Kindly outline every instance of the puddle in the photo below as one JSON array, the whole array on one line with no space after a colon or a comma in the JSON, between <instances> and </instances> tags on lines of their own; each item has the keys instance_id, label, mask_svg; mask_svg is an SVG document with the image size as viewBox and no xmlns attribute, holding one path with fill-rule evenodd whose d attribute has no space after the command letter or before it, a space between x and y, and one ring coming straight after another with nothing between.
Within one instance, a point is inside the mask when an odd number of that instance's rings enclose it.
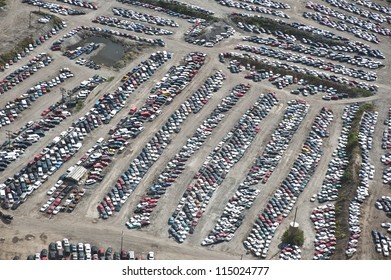
<instances>
[{"instance_id":1,"label":"puddle","mask_svg":"<svg viewBox=\"0 0 391 280\"><path fill-rule=\"evenodd\" d=\"M87 44L92 42L101 44L96 55L92 56L91 58L95 63L100 64L107 66L113 66L115 63L123 58L125 49L122 45L114 42L109 39L102 37L96 36L92 36L85 40Z\"/></svg>"}]
</instances>

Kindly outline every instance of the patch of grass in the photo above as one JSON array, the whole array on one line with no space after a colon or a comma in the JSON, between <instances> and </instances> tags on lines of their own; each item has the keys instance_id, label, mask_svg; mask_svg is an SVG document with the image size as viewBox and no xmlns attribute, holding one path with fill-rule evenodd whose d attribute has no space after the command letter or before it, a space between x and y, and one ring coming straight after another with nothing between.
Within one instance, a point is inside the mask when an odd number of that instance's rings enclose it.
<instances>
[{"instance_id":1,"label":"patch of grass","mask_svg":"<svg viewBox=\"0 0 391 280\"><path fill-rule=\"evenodd\" d=\"M313 76L308 74L300 73L275 66L270 65L261 61L256 61L250 58L246 57L232 57L232 59L236 59L238 61L243 65L249 64L256 67L254 68L258 70L263 69L269 71L273 71L273 73L279 73L282 75L290 75L295 76L299 79L303 79L316 86L326 86L329 88L333 88L339 93L347 93L350 98L366 97L374 95L374 93L368 90L363 89L359 88L354 88L347 85L341 84L319 77Z\"/></svg>"},{"instance_id":2,"label":"patch of grass","mask_svg":"<svg viewBox=\"0 0 391 280\"><path fill-rule=\"evenodd\" d=\"M3 7L7 5L7 0L0 0L0 7Z\"/></svg>"},{"instance_id":3,"label":"patch of grass","mask_svg":"<svg viewBox=\"0 0 391 280\"><path fill-rule=\"evenodd\" d=\"M112 82L113 81L115 77L113 76L109 76L111 77L107 78L106 82Z\"/></svg>"},{"instance_id":4,"label":"patch of grass","mask_svg":"<svg viewBox=\"0 0 391 280\"><path fill-rule=\"evenodd\" d=\"M179 13L192 17L204 19L211 22L216 22L220 20L218 18L208 14L198 11L195 10L190 7L187 6L180 3L169 2L160 0L138 0L141 2L150 4L164 8Z\"/></svg>"},{"instance_id":5,"label":"patch of grass","mask_svg":"<svg viewBox=\"0 0 391 280\"><path fill-rule=\"evenodd\" d=\"M75 113L81 110L84 106L84 102L80 101L76 104L76 105L74 109L74 111Z\"/></svg>"},{"instance_id":6,"label":"patch of grass","mask_svg":"<svg viewBox=\"0 0 391 280\"><path fill-rule=\"evenodd\" d=\"M332 259L341 259L345 256L344 251L349 233L348 216L349 218L349 205L356 192L356 187L360 184L359 174L361 162L361 154L358 139L358 135L360 127L361 118L365 112L374 110L374 105L371 103L366 103L361 105L352 122L352 125L348 135L347 152L349 163L345 171L341 180L341 187L339 190L338 198L335 204L336 230L336 235L337 241L335 253Z\"/></svg>"},{"instance_id":7,"label":"patch of grass","mask_svg":"<svg viewBox=\"0 0 391 280\"><path fill-rule=\"evenodd\" d=\"M317 42L325 43L331 45L347 45L347 42L330 38L325 38L324 36L318 35L308 31L298 29L294 27L283 21L279 21L272 19L264 17L245 17L234 15L236 16L231 16L231 20L236 23L240 22L257 26L257 27L261 27L265 29L269 29L271 32L280 31L287 34L295 36L298 39L306 39Z\"/></svg>"},{"instance_id":8,"label":"patch of grass","mask_svg":"<svg viewBox=\"0 0 391 280\"><path fill-rule=\"evenodd\" d=\"M285 231L281 239L282 242L285 243L300 246L300 247L303 246L304 242L304 231L298 228L294 228L296 229L289 229Z\"/></svg>"}]
</instances>

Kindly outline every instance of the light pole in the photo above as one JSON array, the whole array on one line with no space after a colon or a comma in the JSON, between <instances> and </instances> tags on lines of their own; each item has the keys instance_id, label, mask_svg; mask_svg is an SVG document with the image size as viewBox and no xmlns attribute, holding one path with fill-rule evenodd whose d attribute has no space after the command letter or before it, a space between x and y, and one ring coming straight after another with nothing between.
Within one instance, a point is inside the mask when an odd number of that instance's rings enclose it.
<instances>
[{"instance_id":1,"label":"light pole","mask_svg":"<svg viewBox=\"0 0 391 280\"><path fill-rule=\"evenodd\" d=\"M123 241L124 231L122 231L121 240L120 250L122 254L123 246Z\"/></svg>"}]
</instances>

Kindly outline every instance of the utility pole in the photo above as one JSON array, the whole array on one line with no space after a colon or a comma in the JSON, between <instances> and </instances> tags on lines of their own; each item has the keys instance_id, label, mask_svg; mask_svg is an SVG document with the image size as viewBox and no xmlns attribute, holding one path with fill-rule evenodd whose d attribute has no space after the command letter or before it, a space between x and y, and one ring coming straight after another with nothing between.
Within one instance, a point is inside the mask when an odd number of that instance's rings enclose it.
<instances>
[{"instance_id":1,"label":"utility pole","mask_svg":"<svg viewBox=\"0 0 391 280\"><path fill-rule=\"evenodd\" d=\"M13 132L9 130L6 130L6 134L8 142L9 142L8 145L9 149L11 149L11 141Z\"/></svg>"},{"instance_id":2,"label":"utility pole","mask_svg":"<svg viewBox=\"0 0 391 280\"><path fill-rule=\"evenodd\" d=\"M29 17L29 28L33 27L32 26L31 21L32 23L32 13L30 10Z\"/></svg>"},{"instance_id":3,"label":"utility pole","mask_svg":"<svg viewBox=\"0 0 391 280\"><path fill-rule=\"evenodd\" d=\"M60 90L62 98L62 100L60 101L64 102L66 97L66 92L67 92L65 88L61 87Z\"/></svg>"},{"instance_id":4,"label":"utility pole","mask_svg":"<svg viewBox=\"0 0 391 280\"><path fill-rule=\"evenodd\" d=\"M121 243L120 250L122 254L123 246L123 241L124 231L122 231L121 239Z\"/></svg>"}]
</instances>

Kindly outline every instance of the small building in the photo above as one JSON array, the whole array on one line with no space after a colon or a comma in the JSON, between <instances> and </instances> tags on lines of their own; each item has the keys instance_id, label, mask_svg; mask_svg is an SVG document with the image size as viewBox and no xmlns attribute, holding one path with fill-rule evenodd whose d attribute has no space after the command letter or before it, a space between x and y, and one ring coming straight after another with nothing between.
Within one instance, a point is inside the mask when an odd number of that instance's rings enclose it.
<instances>
[{"instance_id":1,"label":"small building","mask_svg":"<svg viewBox=\"0 0 391 280\"><path fill-rule=\"evenodd\" d=\"M88 171L87 169L82 166L77 166L70 172L69 172L65 178L67 180L71 181L71 182L79 184L79 183L86 175Z\"/></svg>"}]
</instances>

